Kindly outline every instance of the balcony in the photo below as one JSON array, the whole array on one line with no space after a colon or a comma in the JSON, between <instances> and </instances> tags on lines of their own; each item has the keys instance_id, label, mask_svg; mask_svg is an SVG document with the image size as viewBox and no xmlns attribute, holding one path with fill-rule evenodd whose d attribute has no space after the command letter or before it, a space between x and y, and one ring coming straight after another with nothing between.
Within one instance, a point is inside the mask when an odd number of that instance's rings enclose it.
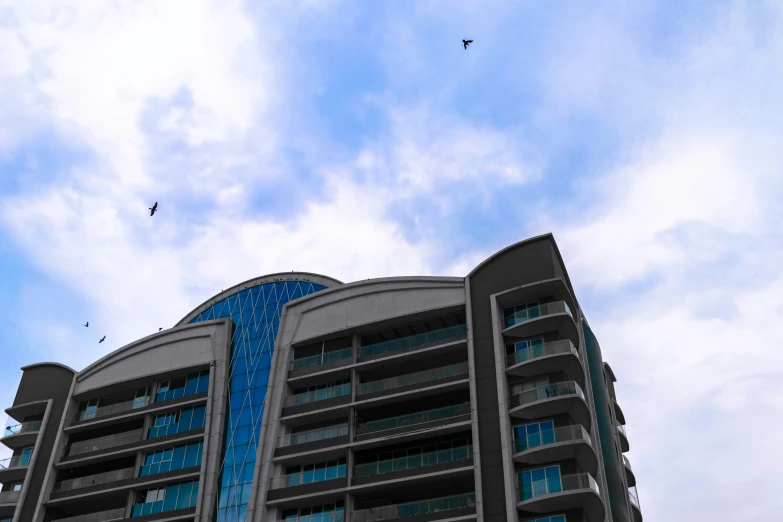
<instances>
[{"instance_id":1,"label":"balcony","mask_svg":"<svg viewBox=\"0 0 783 522\"><path fill-rule=\"evenodd\" d=\"M311 373L339 366L346 364L352 360L353 352L353 348L349 347L343 349L298 359L291 360L289 372L306 373Z\"/></svg>"},{"instance_id":2,"label":"balcony","mask_svg":"<svg viewBox=\"0 0 783 522\"><path fill-rule=\"evenodd\" d=\"M598 472L598 460L588 432L580 425L560 427L531 434L522 439L515 439L513 461L529 465L542 465L547 463L571 459L575 459L582 469L593 475Z\"/></svg>"},{"instance_id":3,"label":"balcony","mask_svg":"<svg viewBox=\"0 0 783 522\"><path fill-rule=\"evenodd\" d=\"M551 303L541 304L521 310L504 317L503 329L503 335L510 337L531 337L550 332L559 332L562 338L571 340L574 345L579 345L579 336L576 324L570 308L565 301L558 301Z\"/></svg>"},{"instance_id":4,"label":"balcony","mask_svg":"<svg viewBox=\"0 0 783 522\"><path fill-rule=\"evenodd\" d=\"M631 464L628 458L624 455L622 456L627 482L629 487L636 487L636 480L634 472L633 472Z\"/></svg>"},{"instance_id":5,"label":"balcony","mask_svg":"<svg viewBox=\"0 0 783 522\"><path fill-rule=\"evenodd\" d=\"M147 406L150 398L148 395L131 400L94 408L89 408L85 410L78 412L76 420L77 422L95 419L129 411Z\"/></svg>"},{"instance_id":6,"label":"balcony","mask_svg":"<svg viewBox=\"0 0 783 522\"><path fill-rule=\"evenodd\" d=\"M70 457L131 444L142 441L143 429L139 429L131 431L73 443L70 448L68 455Z\"/></svg>"},{"instance_id":7,"label":"balcony","mask_svg":"<svg viewBox=\"0 0 783 522\"><path fill-rule=\"evenodd\" d=\"M342 425L331 426L305 431L293 433L280 437L277 447L275 451L275 456L290 455L296 453L321 449L348 443L349 428L347 423Z\"/></svg>"},{"instance_id":8,"label":"balcony","mask_svg":"<svg viewBox=\"0 0 783 522\"><path fill-rule=\"evenodd\" d=\"M357 436L375 434L392 430L404 428L408 428L413 426L420 427L425 424L446 419L456 419L460 417L468 416L463 420L468 420L471 411L469 402L461 404L454 405L392 417L373 420L361 423L358 425L355 432Z\"/></svg>"},{"instance_id":9,"label":"balcony","mask_svg":"<svg viewBox=\"0 0 783 522\"><path fill-rule=\"evenodd\" d=\"M294 517L288 517L284 519L279 519L273 522L344 522L345 518L343 509L336 511L327 511L312 515L306 515Z\"/></svg>"},{"instance_id":10,"label":"balcony","mask_svg":"<svg viewBox=\"0 0 783 522\"><path fill-rule=\"evenodd\" d=\"M31 459L31 454L21 454L0 460L0 483L13 482L24 478Z\"/></svg>"},{"instance_id":11,"label":"balcony","mask_svg":"<svg viewBox=\"0 0 783 522\"><path fill-rule=\"evenodd\" d=\"M526 420L531 420L547 416L551 416L564 413L568 413L575 422L582 425L589 431L591 427L591 418L589 409L586 403L584 394L580 386L575 381L567 381L522 391L509 397L509 415L514 418Z\"/></svg>"},{"instance_id":12,"label":"balcony","mask_svg":"<svg viewBox=\"0 0 783 522\"><path fill-rule=\"evenodd\" d=\"M43 421L37 420L22 423L12 426L6 427L1 443L12 449L16 449L34 445Z\"/></svg>"},{"instance_id":13,"label":"balcony","mask_svg":"<svg viewBox=\"0 0 783 522\"><path fill-rule=\"evenodd\" d=\"M436 384L438 381L451 380L456 380L460 378L467 378L468 374L468 363L464 362L427 370L359 384L357 391L357 401L359 396L374 394L389 394L398 391L402 391L406 388L417 386L418 388L425 387L430 383Z\"/></svg>"},{"instance_id":14,"label":"balcony","mask_svg":"<svg viewBox=\"0 0 783 522\"><path fill-rule=\"evenodd\" d=\"M104 522L114 520L123 519L125 515L125 507L104 511L65 518L56 519L56 522Z\"/></svg>"},{"instance_id":15,"label":"balcony","mask_svg":"<svg viewBox=\"0 0 783 522\"><path fill-rule=\"evenodd\" d=\"M359 359L376 358L417 350L465 339L467 334L467 324L453 326L387 341L366 345L359 348Z\"/></svg>"},{"instance_id":16,"label":"balcony","mask_svg":"<svg viewBox=\"0 0 783 522\"><path fill-rule=\"evenodd\" d=\"M546 478L525 485L517 484L518 492L518 498L517 509L536 514L543 514L555 511L563 511L571 509L581 509L585 514L588 522L604 522L605 508L601 499L598 487L592 476L586 473L577 474Z\"/></svg>"},{"instance_id":17,"label":"balcony","mask_svg":"<svg viewBox=\"0 0 783 522\"><path fill-rule=\"evenodd\" d=\"M283 409L293 408L331 399L342 397L349 397L351 393L351 383L345 383L339 385L331 386L303 393L291 395L284 399L283 404ZM289 412L283 412L282 416L284 417L290 414ZM301 410L297 408L297 413Z\"/></svg>"},{"instance_id":18,"label":"balcony","mask_svg":"<svg viewBox=\"0 0 783 522\"><path fill-rule=\"evenodd\" d=\"M617 428L621 449L623 453L628 452L630 448L629 445L629 440L627 434L625 425L618 425Z\"/></svg>"},{"instance_id":19,"label":"balcony","mask_svg":"<svg viewBox=\"0 0 783 522\"><path fill-rule=\"evenodd\" d=\"M417 471L424 473L435 471L444 468L451 468L455 466L448 466L454 463L462 463L465 467L473 460L473 448L472 444L446 448L440 450L436 449L389 459L380 460L354 466L354 479L353 486L383 480L388 476L389 480L403 475L408 479L411 473L399 473L407 471L413 473ZM422 449L427 449L426 445Z\"/></svg>"},{"instance_id":20,"label":"balcony","mask_svg":"<svg viewBox=\"0 0 783 522\"><path fill-rule=\"evenodd\" d=\"M638 493L635 487L630 487L628 491L631 505L632 509L634 522L642 522L643 519L641 511L638 497Z\"/></svg>"},{"instance_id":21,"label":"balcony","mask_svg":"<svg viewBox=\"0 0 783 522\"><path fill-rule=\"evenodd\" d=\"M576 381L580 386L584 386L585 380L585 374L579 354L573 342L569 340L560 340L537 345L529 346L507 356L506 362L507 374L519 377L529 378L559 371L564 371L568 377Z\"/></svg>"},{"instance_id":22,"label":"balcony","mask_svg":"<svg viewBox=\"0 0 783 522\"><path fill-rule=\"evenodd\" d=\"M614 407L615 417L619 425L624 425L626 424L626 420L624 416L624 414L619 404L616 399L613 399L613 403Z\"/></svg>"},{"instance_id":23,"label":"balcony","mask_svg":"<svg viewBox=\"0 0 783 522\"><path fill-rule=\"evenodd\" d=\"M413 502L396 504L361 510L354 511L351 516L351 522L371 522L400 519L415 516L442 514L442 516L427 517L427 520L449 519L474 514L476 506L474 493L462 494Z\"/></svg>"},{"instance_id":24,"label":"balcony","mask_svg":"<svg viewBox=\"0 0 783 522\"><path fill-rule=\"evenodd\" d=\"M104 484L133 478L134 472L134 468L128 468L117 470L76 478L62 481L55 484L55 492L65 492Z\"/></svg>"},{"instance_id":25,"label":"balcony","mask_svg":"<svg viewBox=\"0 0 783 522\"><path fill-rule=\"evenodd\" d=\"M0 505L11 506L15 505L18 503L21 493L20 489L16 491L8 491L0 492Z\"/></svg>"}]
</instances>

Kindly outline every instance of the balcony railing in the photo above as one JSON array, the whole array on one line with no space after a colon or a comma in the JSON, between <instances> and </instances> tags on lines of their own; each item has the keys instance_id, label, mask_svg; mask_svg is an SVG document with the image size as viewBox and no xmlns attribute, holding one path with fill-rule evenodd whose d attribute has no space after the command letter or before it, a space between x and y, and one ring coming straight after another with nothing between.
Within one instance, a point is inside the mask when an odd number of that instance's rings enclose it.
<instances>
[{"instance_id":1,"label":"balcony railing","mask_svg":"<svg viewBox=\"0 0 783 522\"><path fill-rule=\"evenodd\" d=\"M334 363L343 360L352 358L352 348L348 347L343 349L293 360L291 361L290 366L291 371Z\"/></svg>"},{"instance_id":2,"label":"balcony railing","mask_svg":"<svg viewBox=\"0 0 783 522\"><path fill-rule=\"evenodd\" d=\"M333 426L307 431L289 434L281 437L280 443L280 447L284 447L318 441L343 436L348 435L349 431L348 424Z\"/></svg>"},{"instance_id":3,"label":"balcony railing","mask_svg":"<svg viewBox=\"0 0 783 522\"><path fill-rule=\"evenodd\" d=\"M578 352L570 340L558 340L537 345L529 346L526 348L515 352L507 356L507 368L517 364L541 357L559 354L572 353L578 356Z\"/></svg>"},{"instance_id":4,"label":"balcony railing","mask_svg":"<svg viewBox=\"0 0 783 522\"><path fill-rule=\"evenodd\" d=\"M505 316L505 326L507 327L544 316L560 313L566 313L573 318L573 315L568 305L563 300L551 303L541 304L518 311L509 316Z\"/></svg>"},{"instance_id":5,"label":"balcony railing","mask_svg":"<svg viewBox=\"0 0 783 522\"><path fill-rule=\"evenodd\" d=\"M351 391L351 383L345 383L343 384L329 387L304 393L297 394L287 397L284 401L284 407L289 407L301 405L328 399L349 395Z\"/></svg>"},{"instance_id":6,"label":"balcony railing","mask_svg":"<svg viewBox=\"0 0 783 522\"><path fill-rule=\"evenodd\" d=\"M0 492L0 504L14 504L18 502L21 492L19 489L14 491L10 491Z\"/></svg>"},{"instance_id":7,"label":"balcony railing","mask_svg":"<svg viewBox=\"0 0 783 522\"><path fill-rule=\"evenodd\" d=\"M632 467L630 462L628 458L624 455L622 455L623 462L625 466L626 467L630 470L632 471Z\"/></svg>"},{"instance_id":8,"label":"balcony railing","mask_svg":"<svg viewBox=\"0 0 783 522\"><path fill-rule=\"evenodd\" d=\"M511 409L512 408L526 404L561 396L576 395L580 397L584 400L584 394L580 386L575 381L567 381L522 391L511 396L509 400Z\"/></svg>"},{"instance_id":9,"label":"balcony railing","mask_svg":"<svg viewBox=\"0 0 783 522\"><path fill-rule=\"evenodd\" d=\"M25 467L29 466L31 455L21 454L23 455L18 455L8 458L0 460L0 469L9 469L16 468Z\"/></svg>"},{"instance_id":10,"label":"balcony railing","mask_svg":"<svg viewBox=\"0 0 783 522\"><path fill-rule=\"evenodd\" d=\"M78 413L77 420L80 421L98 418L118 413L120 413L147 406L149 403L149 395L131 400L85 410Z\"/></svg>"},{"instance_id":11,"label":"balcony railing","mask_svg":"<svg viewBox=\"0 0 783 522\"><path fill-rule=\"evenodd\" d=\"M638 493L636 488L635 486L629 488L629 496L632 504L633 504L639 509L640 509L640 505L638 497Z\"/></svg>"},{"instance_id":12,"label":"balcony railing","mask_svg":"<svg viewBox=\"0 0 783 522\"><path fill-rule=\"evenodd\" d=\"M7 426L4 433L4 437L23 433L40 431L39 430L43 421L38 420L26 422L12 426Z\"/></svg>"},{"instance_id":13,"label":"balcony railing","mask_svg":"<svg viewBox=\"0 0 783 522\"><path fill-rule=\"evenodd\" d=\"M574 425L555 428L551 430L545 430L530 434L523 438L515 438L515 452L522 452L542 446L555 443L562 442L580 440L584 440L591 441L588 432L580 425Z\"/></svg>"},{"instance_id":14,"label":"balcony railing","mask_svg":"<svg viewBox=\"0 0 783 522\"><path fill-rule=\"evenodd\" d=\"M573 490L586 489L591 489L599 493L598 485L591 475L585 473L580 473L576 474L568 475L557 477L553 477L536 481L529 484L517 484L519 491L519 501L525 501L549 495Z\"/></svg>"},{"instance_id":15,"label":"balcony railing","mask_svg":"<svg viewBox=\"0 0 783 522\"><path fill-rule=\"evenodd\" d=\"M360 384L356 395L363 395L393 389L405 387L427 382L431 382L455 376L468 374L468 364L465 362L399 376Z\"/></svg>"},{"instance_id":16,"label":"balcony railing","mask_svg":"<svg viewBox=\"0 0 783 522\"><path fill-rule=\"evenodd\" d=\"M308 515L304 515L293 518L279 519L274 522L344 522L345 519L344 510L336 511L329 511Z\"/></svg>"},{"instance_id":17,"label":"balcony railing","mask_svg":"<svg viewBox=\"0 0 783 522\"><path fill-rule=\"evenodd\" d=\"M415 469L440 464L464 460L472 459L473 455L473 446L469 445L426 452L357 465L354 469L354 476L358 478L383 474L398 471Z\"/></svg>"},{"instance_id":18,"label":"balcony railing","mask_svg":"<svg viewBox=\"0 0 783 522\"><path fill-rule=\"evenodd\" d=\"M470 403L467 402L462 404L449 406L403 415L364 422L358 425L356 429L356 435L361 434L382 431L406 426L410 426L447 418L454 417L470 413Z\"/></svg>"},{"instance_id":19,"label":"balcony railing","mask_svg":"<svg viewBox=\"0 0 783 522\"><path fill-rule=\"evenodd\" d=\"M112 520L123 519L125 514L125 507L105 511L70 517L66 518L56 519L56 522L104 522Z\"/></svg>"},{"instance_id":20,"label":"balcony railing","mask_svg":"<svg viewBox=\"0 0 783 522\"><path fill-rule=\"evenodd\" d=\"M298 486L307 484L320 483L332 480L340 479L346 477L346 468L344 463L342 465L303 472L299 472L273 478L270 482L270 489L278 489Z\"/></svg>"},{"instance_id":21,"label":"balcony railing","mask_svg":"<svg viewBox=\"0 0 783 522\"><path fill-rule=\"evenodd\" d=\"M464 324L419 334L388 341L373 344L360 347L359 352L359 357L365 357L375 355L386 352L401 351L405 351L424 348L425 346L439 344L452 340L460 339L466 337L467 325Z\"/></svg>"},{"instance_id":22,"label":"balcony railing","mask_svg":"<svg viewBox=\"0 0 783 522\"><path fill-rule=\"evenodd\" d=\"M139 429L128 432L116 434L74 443L72 444L68 455L71 456L87 453L134 443L142 440L143 430Z\"/></svg>"},{"instance_id":23,"label":"balcony railing","mask_svg":"<svg viewBox=\"0 0 783 522\"><path fill-rule=\"evenodd\" d=\"M127 468L77 478L61 481L55 485L55 489L59 491L67 491L123 480L133 478L134 468Z\"/></svg>"},{"instance_id":24,"label":"balcony railing","mask_svg":"<svg viewBox=\"0 0 783 522\"><path fill-rule=\"evenodd\" d=\"M397 519L412 516L425 515L437 512L447 511L467 508L475 505L475 493L463 494L414 502L383 506L362 510L354 511L351 517L351 522L371 522Z\"/></svg>"}]
</instances>

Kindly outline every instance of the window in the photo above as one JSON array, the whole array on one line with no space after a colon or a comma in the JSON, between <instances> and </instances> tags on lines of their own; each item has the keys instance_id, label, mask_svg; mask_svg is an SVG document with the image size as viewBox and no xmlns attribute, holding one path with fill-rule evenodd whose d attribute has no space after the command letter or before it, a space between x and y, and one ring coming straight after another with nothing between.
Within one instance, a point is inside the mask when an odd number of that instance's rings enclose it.
<instances>
[{"instance_id":1,"label":"window","mask_svg":"<svg viewBox=\"0 0 783 522\"><path fill-rule=\"evenodd\" d=\"M566 518L564 514L560 514L558 515L554 515L532 519L526 522L566 522Z\"/></svg>"},{"instance_id":2,"label":"window","mask_svg":"<svg viewBox=\"0 0 783 522\"><path fill-rule=\"evenodd\" d=\"M10 488L11 491L21 491L21 490L23 486L23 482L19 482L11 485Z\"/></svg>"},{"instance_id":3,"label":"window","mask_svg":"<svg viewBox=\"0 0 783 522\"><path fill-rule=\"evenodd\" d=\"M285 487L289 487L346 477L346 460L345 457L335 460L300 466L294 466L286 468L285 481Z\"/></svg>"},{"instance_id":4,"label":"window","mask_svg":"<svg viewBox=\"0 0 783 522\"><path fill-rule=\"evenodd\" d=\"M506 327L531 319L539 317L540 313L539 302L535 302L504 308L504 322Z\"/></svg>"},{"instance_id":5,"label":"window","mask_svg":"<svg viewBox=\"0 0 783 522\"><path fill-rule=\"evenodd\" d=\"M155 402L160 402L190 396L196 394L207 392L209 385L209 370L188 374L185 378L180 378L162 381L159 384L158 391L155 398Z\"/></svg>"},{"instance_id":6,"label":"window","mask_svg":"<svg viewBox=\"0 0 783 522\"><path fill-rule=\"evenodd\" d=\"M200 481L196 480L138 492L136 497L136 501L132 509L131 517L136 517L193 507L196 505L199 482Z\"/></svg>"},{"instance_id":7,"label":"window","mask_svg":"<svg viewBox=\"0 0 783 522\"><path fill-rule=\"evenodd\" d=\"M196 442L185 445L182 445L146 454L139 472L140 477L198 466L200 466L203 446L203 442Z\"/></svg>"},{"instance_id":8,"label":"window","mask_svg":"<svg viewBox=\"0 0 783 522\"><path fill-rule=\"evenodd\" d=\"M522 500L526 500L537 497L562 491L560 469L558 465L521 472L518 475L520 496Z\"/></svg>"},{"instance_id":9,"label":"window","mask_svg":"<svg viewBox=\"0 0 783 522\"><path fill-rule=\"evenodd\" d=\"M317 506L313 506L305 508L296 508L286 509L282 511L282 520L300 520L310 522L343 522L344 518L344 501L337 501L337 502Z\"/></svg>"},{"instance_id":10,"label":"window","mask_svg":"<svg viewBox=\"0 0 783 522\"><path fill-rule=\"evenodd\" d=\"M517 426L514 427L514 433L515 439L516 453L547 444L555 443L554 426L553 421L549 420L540 422Z\"/></svg>"},{"instance_id":11,"label":"window","mask_svg":"<svg viewBox=\"0 0 783 522\"><path fill-rule=\"evenodd\" d=\"M198 406L200 407L189 408L156 416L153 423L153 427L149 429L147 438L151 439L201 428L204 428L205 416L205 406Z\"/></svg>"},{"instance_id":12,"label":"window","mask_svg":"<svg viewBox=\"0 0 783 522\"><path fill-rule=\"evenodd\" d=\"M29 465L33 450L33 446L22 450L20 454L19 466L27 466Z\"/></svg>"}]
</instances>

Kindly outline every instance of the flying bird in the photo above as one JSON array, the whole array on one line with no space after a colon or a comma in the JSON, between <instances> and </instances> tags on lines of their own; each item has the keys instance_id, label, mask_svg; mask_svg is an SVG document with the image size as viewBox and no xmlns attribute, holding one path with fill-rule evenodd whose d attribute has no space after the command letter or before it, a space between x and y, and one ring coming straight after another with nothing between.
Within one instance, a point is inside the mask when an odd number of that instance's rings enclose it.
<instances>
[{"instance_id":1,"label":"flying bird","mask_svg":"<svg viewBox=\"0 0 783 522\"><path fill-rule=\"evenodd\" d=\"M99 344L103 342L104 342L104 341L106 337L106 335L105 335L99 340Z\"/></svg>"},{"instance_id":2,"label":"flying bird","mask_svg":"<svg viewBox=\"0 0 783 522\"><path fill-rule=\"evenodd\" d=\"M153 216L156 211L157 211L158 204L156 201L153 206L148 209L151 211L150 216Z\"/></svg>"},{"instance_id":3,"label":"flying bird","mask_svg":"<svg viewBox=\"0 0 783 522\"><path fill-rule=\"evenodd\" d=\"M160 330L159 331L163 330L162 329L162 327L158 329Z\"/></svg>"},{"instance_id":4,"label":"flying bird","mask_svg":"<svg viewBox=\"0 0 783 522\"><path fill-rule=\"evenodd\" d=\"M474 41L472 40L467 40L463 39L462 41L464 46L464 49L467 49L468 45Z\"/></svg>"},{"instance_id":5,"label":"flying bird","mask_svg":"<svg viewBox=\"0 0 783 522\"><path fill-rule=\"evenodd\" d=\"M89 327L89 322L86 322L87 323L83 326L88 327Z\"/></svg>"}]
</instances>

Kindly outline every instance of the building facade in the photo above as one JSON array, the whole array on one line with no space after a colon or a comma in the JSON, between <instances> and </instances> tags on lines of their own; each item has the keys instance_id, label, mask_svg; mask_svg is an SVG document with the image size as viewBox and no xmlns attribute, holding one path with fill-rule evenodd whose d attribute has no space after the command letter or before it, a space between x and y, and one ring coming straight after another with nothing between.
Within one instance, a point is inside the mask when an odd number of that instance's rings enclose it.
<instances>
[{"instance_id":1,"label":"building facade","mask_svg":"<svg viewBox=\"0 0 783 522\"><path fill-rule=\"evenodd\" d=\"M14 455L0 464L0 522L98 522L112 520L254 522L288 520L305 522L384 521L641 522L642 516L630 463L624 415L615 395L615 378L580 307L553 237L545 235L512 245L484 261L465 277L393 277L345 284L325 276L301 273L276 274L244 282L204 302L175 326L118 349L79 372L53 362L26 366L13 404L6 411L14 422L0 440Z\"/></svg>"}]
</instances>

